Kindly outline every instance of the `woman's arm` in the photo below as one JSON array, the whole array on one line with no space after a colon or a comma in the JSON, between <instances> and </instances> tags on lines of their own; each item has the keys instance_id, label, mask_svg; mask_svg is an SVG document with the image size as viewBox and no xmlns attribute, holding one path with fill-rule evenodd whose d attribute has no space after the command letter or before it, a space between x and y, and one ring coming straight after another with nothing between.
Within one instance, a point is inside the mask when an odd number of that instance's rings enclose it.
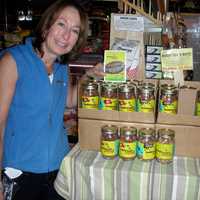
<instances>
[{"instance_id":1,"label":"woman's arm","mask_svg":"<svg viewBox=\"0 0 200 200\"><path fill-rule=\"evenodd\" d=\"M10 104L12 100L12 99L15 89L16 82L18 77L17 72L16 64L14 60L10 54L8 53L6 53L0 60L0 165L2 165L2 160L3 142L3 138L4 130L8 113ZM0 198L1 200L1 196Z\"/></svg>"}]
</instances>

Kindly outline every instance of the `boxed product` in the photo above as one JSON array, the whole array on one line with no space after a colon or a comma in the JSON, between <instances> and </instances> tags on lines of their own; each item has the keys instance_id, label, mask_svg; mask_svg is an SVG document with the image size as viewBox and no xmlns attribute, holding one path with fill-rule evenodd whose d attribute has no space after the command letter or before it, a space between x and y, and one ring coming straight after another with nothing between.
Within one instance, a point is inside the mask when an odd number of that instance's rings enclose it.
<instances>
[{"instance_id":1,"label":"boxed product","mask_svg":"<svg viewBox=\"0 0 200 200\"><path fill-rule=\"evenodd\" d=\"M173 84L172 80L167 82L162 80L161 82L160 80L160 88L158 100L158 114L157 123L166 124L185 125L200 126L200 116L198 116L198 110L199 108L197 98L199 93L200 87L200 83L198 82L186 81L184 86L173 88ZM164 84L168 84L168 89L167 89L163 92L161 91Z\"/></svg>"}]
</instances>

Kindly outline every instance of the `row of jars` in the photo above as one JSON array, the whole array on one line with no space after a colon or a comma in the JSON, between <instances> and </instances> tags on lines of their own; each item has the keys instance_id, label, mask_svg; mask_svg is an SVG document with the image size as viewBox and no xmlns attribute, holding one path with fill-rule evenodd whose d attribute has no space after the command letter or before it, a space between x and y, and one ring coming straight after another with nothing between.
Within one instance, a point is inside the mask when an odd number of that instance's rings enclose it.
<instances>
[{"instance_id":1,"label":"row of jars","mask_svg":"<svg viewBox=\"0 0 200 200\"><path fill-rule=\"evenodd\" d=\"M106 125L101 128L101 153L103 157L108 159L112 159L118 156L124 160L132 160L137 157L143 161L147 161L155 159L162 163L168 163L172 162L174 156L175 142L175 134L174 130L168 129L160 129L156 132L153 128L143 128L139 129L138 134L136 127L123 127L119 128L114 125Z\"/></svg>"},{"instance_id":2,"label":"row of jars","mask_svg":"<svg viewBox=\"0 0 200 200\"><path fill-rule=\"evenodd\" d=\"M82 89L81 104L82 108L92 109L107 110L116 110L124 112L154 112L156 105L156 94L157 94L155 85L151 83L145 82L141 83L137 85L131 82L128 82L117 85L117 84L103 82L99 83L94 82L90 81L83 85ZM173 85L163 84L161 88L159 103L159 111L162 112L177 114L178 94L178 89Z\"/></svg>"}]
</instances>

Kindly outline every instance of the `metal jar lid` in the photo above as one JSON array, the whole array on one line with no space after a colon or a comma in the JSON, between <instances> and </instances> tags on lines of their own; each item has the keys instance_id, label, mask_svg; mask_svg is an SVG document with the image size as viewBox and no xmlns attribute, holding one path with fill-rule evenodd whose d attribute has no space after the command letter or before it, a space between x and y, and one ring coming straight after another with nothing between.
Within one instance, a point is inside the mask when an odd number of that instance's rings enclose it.
<instances>
[{"instance_id":1,"label":"metal jar lid","mask_svg":"<svg viewBox=\"0 0 200 200\"><path fill-rule=\"evenodd\" d=\"M88 82L84 84L85 89L88 90L97 90L98 88L98 86L96 82Z\"/></svg>"},{"instance_id":2,"label":"metal jar lid","mask_svg":"<svg viewBox=\"0 0 200 200\"><path fill-rule=\"evenodd\" d=\"M154 84L150 83L142 83L142 84L138 86L138 88L141 93L146 93L144 94L149 93L153 93L154 91L154 86L155 88Z\"/></svg>"},{"instance_id":3,"label":"metal jar lid","mask_svg":"<svg viewBox=\"0 0 200 200\"><path fill-rule=\"evenodd\" d=\"M164 129L159 129L158 132L158 137L162 137L167 139L168 138L172 138L172 140L175 136L175 131L171 129L162 128Z\"/></svg>"},{"instance_id":4,"label":"metal jar lid","mask_svg":"<svg viewBox=\"0 0 200 200\"><path fill-rule=\"evenodd\" d=\"M101 89L102 87L102 91L114 91L115 92L116 91L117 93L117 88L118 88L116 84L108 83L104 83L100 86L102 86Z\"/></svg>"},{"instance_id":5,"label":"metal jar lid","mask_svg":"<svg viewBox=\"0 0 200 200\"><path fill-rule=\"evenodd\" d=\"M155 129L151 128L141 128L139 131L139 136L155 136Z\"/></svg>"},{"instance_id":6,"label":"metal jar lid","mask_svg":"<svg viewBox=\"0 0 200 200\"><path fill-rule=\"evenodd\" d=\"M124 93L134 92L135 88L135 86L131 84L123 83L124 84L120 84L119 87L119 92Z\"/></svg>"},{"instance_id":7,"label":"metal jar lid","mask_svg":"<svg viewBox=\"0 0 200 200\"><path fill-rule=\"evenodd\" d=\"M134 127L121 127L120 130L120 135L133 136L131 135L136 136L137 134L137 129Z\"/></svg>"},{"instance_id":8,"label":"metal jar lid","mask_svg":"<svg viewBox=\"0 0 200 200\"><path fill-rule=\"evenodd\" d=\"M101 128L102 133L111 134L117 134L118 130L118 127L114 125L106 125Z\"/></svg>"},{"instance_id":9,"label":"metal jar lid","mask_svg":"<svg viewBox=\"0 0 200 200\"><path fill-rule=\"evenodd\" d=\"M161 91L162 95L163 93L167 95L177 94L175 93L177 93L177 89L175 85L163 84L165 85L161 85Z\"/></svg>"}]
</instances>

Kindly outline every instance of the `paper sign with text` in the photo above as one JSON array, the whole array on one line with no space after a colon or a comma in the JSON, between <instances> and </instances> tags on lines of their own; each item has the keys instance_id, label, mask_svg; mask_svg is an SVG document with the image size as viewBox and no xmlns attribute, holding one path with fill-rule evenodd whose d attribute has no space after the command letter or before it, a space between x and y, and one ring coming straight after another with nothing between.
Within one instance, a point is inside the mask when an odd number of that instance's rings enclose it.
<instances>
[{"instance_id":1,"label":"paper sign with text","mask_svg":"<svg viewBox=\"0 0 200 200\"><path fill-rule=\"evenodd\" d=\"M144 30L144 19L143 17L139 17L128 14L130 15L128 15L122 14L124 15L118 15L114 16L114 26L115 30L120 31L126 31L143 32Z\"/></svg>"},{"instance_id":2,"label":"paper sign with text","mask_svg":"<svg viewBox=\"0 0 200 200\"><path fill-rule=\"evenodd\" d=\"M181 49L177 49L163 50L161 52L161 57L162 71L166 71L181 70L193 70L193 52L192 48L179 48Z\"/></svg>"}]
</instances>

